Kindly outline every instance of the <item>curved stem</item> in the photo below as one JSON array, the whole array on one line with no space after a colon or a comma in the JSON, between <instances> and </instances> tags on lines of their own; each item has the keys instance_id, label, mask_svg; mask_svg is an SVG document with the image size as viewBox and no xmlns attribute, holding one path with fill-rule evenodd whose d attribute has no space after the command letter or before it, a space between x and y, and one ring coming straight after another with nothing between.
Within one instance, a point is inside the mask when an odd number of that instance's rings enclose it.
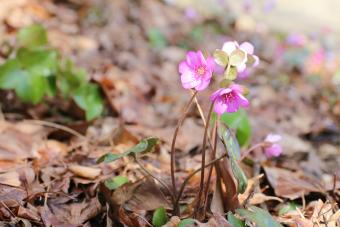
<instances>
[{"instance_id":1,"label":"curved stem","mask_svg":"<svg viewBox=\"0 0 340 227\"><path fill-rule=\"evenodd\" d=\"M243 161L243 159L247 157L250 153L256 149L264 146L268 144L265 142L261 142L257 144L256 144L250 148L245 152L244 152L239 160L239 162Z\"/></svg>"},{"instance_id":2,"label":"curved stem","mask_svg":"<svg viewBox=\"0 0 340 227\"><path fill-rule=\"evenodd\" d=\"M204 169L205 163L206 150L206 146L208 131L209 125L211 117L211 114L213 110L213 107L214 103L211 103L207 118L207 120L204 133L202 149L202 158L201 162L202 162L201 166L202 166L201 170L201 174L199 190L197 203L196 204L196 208L194 212L194 217L200 205L202 193L203 193L204 187L205 167Z\"/></svg>"},{"instance_id":3,"label":"curved stem","mask_svg":"<svg viewBox=\"0 0 340 227\"><path fill-rule=\"evenodd\" d=\"M171 154L170 152L171 158L171 173L172 189L173 195L176 196L177 192L176 186L175 175L175 146L178 133L179 129L188 113L190 109L190 107L193 101L197 94L197 91L195 91L187 104L176 126L172 141L171 148ZM177 213L178 213L178 209L175 205L174 207L174 212Z\"/></svg>"},{"instance_id":4,"label":"curved stem","mask_svg":"<svg viewBox=\"0 0 340 227\"><path fill-rule=\"evenodd\" d=\"M175 206L177 207L179 203L179 201L183 192L185 188L185 187L189 181L194 175L200 171L201 171L202 167L198 168L200 169L197 169L188 176L184 181L181 186L179 191L175 202ZM222 159L228 155L225 154L220 157L213 160L205 165L204 168L209 167L209 166L214 164L218 161Z\"/></svg>"},{"instance_id":5,"label":"curved stem","mask_svg":"<svg viewBox=\"0 0 340 227\"><path fill-rule=\"evenodd\" d=\"M166 183L165 183L157 177L150 172L150 171L146 169L139 159L136 156L135 159L136 162L143 171L157 181L165 188L170 195L173 203L175 202L175 198L172 192Z\"/></svg>"}]
</instances>

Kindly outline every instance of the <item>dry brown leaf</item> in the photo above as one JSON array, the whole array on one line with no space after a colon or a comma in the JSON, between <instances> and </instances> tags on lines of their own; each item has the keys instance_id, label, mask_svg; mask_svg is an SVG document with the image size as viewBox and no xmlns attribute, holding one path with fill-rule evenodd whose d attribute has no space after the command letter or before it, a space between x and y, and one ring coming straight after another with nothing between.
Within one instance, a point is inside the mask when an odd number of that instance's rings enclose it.
<instances>
[{"instance_id":1,"label":"dry brown leaf","mask_svg":"<svg viewBox=\"0 0 340 227\"><path fill-rule=\"evenodd\" d=\"M0 176L0 184L3 184L15 187L19 187L21 184L21 182L19 178L19 174L15 171L9 171L11 172L1 173Z\"/></svg>"},{"instance_id":2,"label":"dry brown leaf","mask_svg":"<svg viewBox=\"0 0 340 227\"><path fill-rule=\"evenodd\" d=\"M27 194L25 190L19 188L3 185L0 184L0 201L5 204L9 207L15 207L21 205L23 205L24 201L23 201L27 196Z\"/></svg>"},{"instance_id":3,"label":"dry brown leaf","mask_svg":"<svg viewBox=\"0 0 340 227\"><path fill-rule=\"evenodd\" d=\"M75 164L70 164L68 168L76 175L82 177L90 179L94 179L98 177L100 175L101 171L101 169L93 167L83 166Z\"/></svg>"},{"instance_id":4,"label":"dry brown leaf","mask_svg":"<svg viewBox=\"0 0 340 227\"><path fill-rule=\"evenodd\" d=\"M23 218L35 221L40 221L40 216L38 214L36 209L29 209L22 206L19 206L18 213L17 211L17 216Z\"/></svg>"},{"instance_id":5,"label":"dry brown leaf","mask_svg":"<svg viewBox=\"0 0 340 227\"><path fill-rule=\"evenodd\" d=\"M284 169L273 167L264 167L267 178L274 190L276 195L281 197L288 198L292 200L308 194L311 192L320 192L320 187L318 187L319 183L313 179L302 176L295 172Z\"/></svg>"}]
</instances>

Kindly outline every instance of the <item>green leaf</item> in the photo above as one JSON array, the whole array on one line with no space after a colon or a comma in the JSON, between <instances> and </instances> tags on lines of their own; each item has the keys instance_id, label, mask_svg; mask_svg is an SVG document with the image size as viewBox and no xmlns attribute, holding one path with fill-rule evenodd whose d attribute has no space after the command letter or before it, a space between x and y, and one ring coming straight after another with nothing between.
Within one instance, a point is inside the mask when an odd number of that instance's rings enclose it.
<instances>
[{"instance_id":1,"label":"green leaf","mask_svg":"<svg viewBox=\"0 0 340 227\"><path fill-rule=\"evenodd\" d=\"M153 212L152 225L155 227L160 227L167 223L168 221L168 219L165 208L163 207L158 207L160 208L156 209L154 213Z\"/></svg>"},{"instance_id":2,"label":"green leaf","mask_svg":"<svg viewBox=\"0 0 340 227\"><path fill-rule=\"evenodd\" d=\"M15 89L16 92L18 96L22 101L26 102L30 102L34 104L36 104L40 102L43 98L47 89L48 84L46 78L38 74L29 74L25 71L22 72L24 72L22 76L21 82L19 83Z\"/></svg>"},{"instance_id":3,"label":"green leaf","mask_svg":"<svg viewBox=\"0 0 340 227\"><path fill-rule=\"evenodd\" d=\"M153 47L158 49L163 48L167 45L167 41L165 37L161 32L160 30L156 28L153 28L148 31L148 38L151 45Z\"/></svg>"},{"instance_id":4,"label":"green leaf","mask_svg":"<svg viewBox=\"0 0 340 227\"><path fill-rule=\"evenodd\" d=\"M181 220L179 224L178 223L177 227L185 227L189 225L193 225L197 222L196 221L195 219L188 218L186 219Z\"/></svg>"},{"instance_id":5,"label":"green leaf","mask_svg":"<svg viewBox=\"0 0 340 227\"><path fill-rule=\"evenodd\" d=\"M279 216L281 216L291 211L295 211L299 206L297 204L293 202L290 202L286 204L279 210L279 213L278 211Z\"/></svg>"},{"instance_id":6,"label":"green leaf","mask_svg":"<svg viewBox=\"0 0 340 227\"><path fill-rule=\"evenodd\" d=\"M276 221L267 211L262 209L255 206L252 206L247 209L249 210L243 209L237 209L236 212L241 216L245 218L250 221L255 223L257 227L284 227Z\"/></svg>"},{"instance_id":7,"label":"green leaf","mask_svg":"<svg viewBox=\"0 0 340 227\"><path fill-rule=\"evenodd\" d=\"M246 112L242 109L240 109L240 110L234 113L226 113L221 116L221 121L223 122L231 128L236 130L236 135L238 142L242 147L247 145L250 142L252 134L252 130L250 122Z\"/></svg>"},{"instance_id":8,"label":"green leaf","mask_svg":"<svg viewBox=\"0 0 340 227\"><path fill-rule=\"evenodd\" d=\"M237 66L245 62L246 57L246 53L243 51L239 49L237 49L233 51L230 56L230 65L233 66Z\"/></svg>"},{"instance_id":9,"label":"green leaf","mask_svg":"<svg viewBox=\"0 0 340 227\"><path fill-rule=\"evenodd\" d=\"M117 176L105 181L105 183L104 183L107 188L111 190L114 190L120 187L128 182L129 182L128 178L124 176Z\"/></svg>"},{"instance_id":10,"label":"green leaf","mask_svg":"<svg viewBox=\"0 0 340 227\"><path fill-rule=\"evenodd\" d=\"M229 211L227 216L228 218L228 222L234 227L246 227L245 224L245 222L241 220L236 217L230 212Z\"/></svg>"},{"instance_id":11,"label":"green leaf","mask_svg":"<svg viewBox=\"0 0 340 227\"><path fill-rule=\"evenodd\" d=\"M34 74L38 74L48 77L46 76L51 76L55 74L57 69L58 59L58 54L55 50L39 49L34 49L20 48L17 53L17 58L20 62L22 68Z\"/></svg>"},{"instance_id":12,"label":"green leaf","mask_svg":"<svg viewBox=\"0 0 340 227\"><path fill-rule=\"evenodd\" d=\"M108 153L100 157L97 161L97 163L105 162L106 163L112 162L123 157L125 157L129 155L136 155L140 153L147 153L151 151L157 143L158 143L159 139L154 137L150 137L140 141L139 143L125 152L120 154L116 154Z\"/></svg>"},{"instance_id":13,"label":"green leaf","mask_svg":"<svg viewBox=\"0 0 340 227\"><path fill-rule=\"evenodd\" d=\"M5 62L5 63L0 66L0 88L5 89L13 89L19 84L22 79L24 73L20 68L20 64L18 60L16 59L12 59Z\"/></svg>"},{"instance_id":14,"label":"green leaf","mask_svg":"<svg viewBox=\"0 0 340 227\"><path fill-rule=\"evenodd\" d=\"M23 28L19 30L17 38L18 38L18 42L20 45L21 46L30 48L35 47L42 46L47 44L47 35L46 31L43 26L42 26L38 24L33 24L33 25L26 27Z\"/></svg>"},{"instance_id":15,"label":"green leaf","mask_svg":"<svg viewBox=\"0 0 340 227\"><path fill-rule=\"evenodd\" d=\"M246 63L247 67L250 67L254 65L252 64L254 64L256 60L255 59L253 56L254 55L248 54L247 55L247 62Z\"/></svg>"},{"instance_id":16,"label":"green leaf","mask_svg":"<svg viewBox=\"0 0 340 227\"><path fill-rule=\"evenodd\" d=\"M244 173L240 166L239 166L237 161L232 157L231 156L230 161L233 174L237 181L238 185L238 193L242 194L245 192L248 183L247 178Z\"/></svg>"},{"instance_id":17,"label":"green leaf","mask_svg":"<svg viewBox=\"0 0 340 227\"><path fill-rule=\"evenodd\" d=\"M62 62L59 66L58 73L57 78L58 76L58 87L60 90L63 96L66 98L70 97L78 88L83 86L88 83L86 72L86 71L80 68L75 67L74 63L70 60L69 59L67 60Z\"/></svg>"},{"instance_id":18,"label":"green leaf","mask_svg":"<svg viewBox=\"0 0 340 227\"><path fill-rule=\"evenodd\" d=\"M103 102L98 85L89 83L84 85L76 90L73 96L73 98L78 106L84 110L85 112L86 118L87 120L91 120L95 118L100 116L102 114L104 107Z\"/></svg>"},{"instance_id":19,"label":"green leaf","mask_svg":"<svg viewBox=\"0 0 340 227\"><path fill-rule=\"evenodd\" d=\"M221 66L226 67L228 63L228 54L225 52L219 49L216 49L213 54L214 59L217 64Z\"/></svg>"},{"instance_id":20,"label":"green leaf","mask_svg":"<svg viewBox=\"0 0 340 227\"><path fill-rule=\"evenodd\" d=\"M239 160L241 156L241 153L240 148L238 142L233 134L230 129L221 124L219 128L219 135L223 142L225 146L229 156L235 159L235 160Z\"/></svg>"},{"instance_id":21,"label":"green leaf","mask_svg":"<svg viewBox=\"0 0 340 227\"><path fill-rule=\"evenodd\" d=\"M230 70L225 70L224 75L225 79L230 80L235 80L237 77L238 71L237 73L237 68L232 66L228 69Z\"/></svg>"}]
</instances>

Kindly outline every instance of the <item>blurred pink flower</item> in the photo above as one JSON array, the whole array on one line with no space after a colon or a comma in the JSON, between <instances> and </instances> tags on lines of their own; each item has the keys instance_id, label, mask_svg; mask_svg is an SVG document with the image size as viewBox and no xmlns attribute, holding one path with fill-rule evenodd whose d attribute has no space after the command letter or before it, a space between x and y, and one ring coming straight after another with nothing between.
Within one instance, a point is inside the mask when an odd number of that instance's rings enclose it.
<instances>
[{"instance_id":1,"label":"blurred pink flower","mask_svg":"<svg viewBox=\"0 0 340 227\"><path fill-rule=\"evenodd\" d=\"M282 138L280 135L272 134L268 134L266 138L265 137L265 142L269 143L269 145L264 148L264 152L266 157L269 158L276 157L280 156L282 152L282 148L281 145L277 144Z\"/></svg>"},{"instance_id":2,"label":"blurred pink flower","mask_svg":"<svg viewBox=\"0 0 340 227\"><path fill-rule=\"evenodd\" d=\"M228 54L229 57L232 53L234 51L237 49L239 49L245 53L246 55L246 56L242 62L238 65L237 66L237 71L239 72L243 72L246 68L247 65L246 64L248 60L248 55L252 56L254 58L254 62L251 66L251 67L255 67L259 64L259 60L258 56L254 55L254 48L252 44L248 42L244 42L240 45L235 41L228 41L223 44L222 50Z\"/></svg>"},{"instance_id":3,"label":"blurred pink flower","mask_svg":"<svg viewBox=\"0 0 340 227\"><path fill-rule=\"evenodd\" d=\"M198 14L196 10L195 9L191 7L187 7L185 10L185 14L186 18L190 19L191 20L197 18Z\"/></svg>"},{"instance_id":4,"label":"blurred pink flower","mask_svg":"<svg viewBox=\"0 0 340 227\"><path fill-rule=\"evenodd\" d=\"M181 75L180 76L183 88L188 89L194 88L198 91L204 90L209 84L215 67L214 61L212 57L205 59L201 51L193 52L194 51L189 51L186 56L186 60L182 61L179 65L179 71Z\"/></svg>"},{"instance_id":5,"label":"blurred pink flower","mask_svg":"<svg viewBox=\"0 0 340 227\"><path fill-rule=\"evenodd\" d=\"M249 104L248 100L243 96L243 88L239 85L235 84L231 84L228 88L223 88L219 89L212 94L210 98L214 103L214 110L218 115L222 115L225 111L226 112L230 113L235 112L241 107L247 107Z\"/></svg>"},{"instance_id":6,"label":"blurred pink flower","mask_svg":"<svg viewBox=\"0 0 340 227\"><path fill-rule=\"evenodd\" d=\"M291 33L291 35L290 33L286 39L286 41L289 45L298 46L302 46L306 44L306 40L307 41L305 36L301 34L295 33Z\"/></svg>"}]
</instances>

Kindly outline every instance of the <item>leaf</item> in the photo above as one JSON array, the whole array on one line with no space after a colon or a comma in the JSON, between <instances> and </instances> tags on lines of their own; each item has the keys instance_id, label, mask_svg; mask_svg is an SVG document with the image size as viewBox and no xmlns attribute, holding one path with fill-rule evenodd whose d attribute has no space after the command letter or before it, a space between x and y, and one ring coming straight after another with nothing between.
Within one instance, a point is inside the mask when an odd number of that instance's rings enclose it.
<instances>
[{"instance_id":1,"label":"leaf","mask_svg":"<svg viewBox=\"0 0 340 227\"><path fill-rule=\"evenodd\" d=\"M21 100L25 102L30 102L34 104L36 104L40 102L44 96L45 93L48 85L47 82L46 78L40 75L36 74L29 74L25 71L22 71L21 79L20 83L17 84L15 88L16 93Z\"/></svg>"},{"instance_id":2,"label":"leaf","mask_svg":"<svg viewBox=\"0 0 340 227\"><path fill-rule=\"evenodd\" d=\"M185 227L189 225L192 225L196 223L196 220L194 219L189 218L181 220L179 224L178 223L177 227Z\"/></svg>"},{"instance_id":3,"label":"leaf","mask_svg":"<svg viewBox=\"0 0 340 227\"><path fill-rule=\"evenodd\" d=\"M236 217L230 212L229 211L227 216L228 218L228 222L234 227L246 227L245 224L245 222L241 220Z\"/></svg>"},{"instance_id":4,"label":"leaf","mask_svg":"<svg viewBox=\"0 0 340 227\"><path fill-rule=\"evenodd\" d=\"M22 69L34 74L38 74L42 75L46 77L54 75L56 73L58 61L58 53L54 50L40 49L36 49L20 48L17 53L17 58L20 62Z\"/></svg>"},{"instance_id":5,"label":"leaf","mask_svg":"<svg viewBox=\"0 0 340 227\"><path fill-rule=\"evenodd\" d=\"M125 184L129 182L128 178L124 176L117 176L115 177L114 177L110 179L105 181L105 183L104 183L107 188L111 190L114 190Z\"/></svg>"},{"instance_id":6,"label":"leaf","mask_svg":"<svg viewBox=\"0 0 340 227\"><path fill-rule=\"evenodd\" d=\"M234 158L235 160L239 160L241 156L241 153L240 148L238 142L233 134L230 129L221 124L219 128L219 135L221 139L222 139L227 151L229 156ZM223 120L222 121L223 123Z\"/></svg>"},{"instance_id":7,"label":"leaf","mask_svg":"<svg viewBox=\"0 0 340 227\"><path fill-rule=\"evenodd\" d=\"M35 47L42 46L47 44L47 35L46 31L42 25L37 24L33 24L33 25L26 27L23 28L19 30L17 38L18 38L18 42L20 45L21 46L30 48Z\"/></svg>"},{"instance_id":8,"label":"leaf","mask_svg":"<svg viewBox=\"0 0 340 227\"><path fill-rule=\"evenodd\" d=\"M158 142L159 139L154 137L150 137L140 141L139 143L125 152L120 154L116 154L108 153L100 157L97 161L97 163L105 162L106 163L112 162L120 158L125 157L132 154L135 155L139 154L140 153L147 153L151 151Z\"/></svg>"},{"instance_id":9,"label":"leaf","mask_svg":"<svg viewBox=\"0 0 340 227\"><path fill-rule=\"evenodd\" d=\"M77 105L85 111L86 119L87 120L91 120L95 118L100 116L102 114L104 107L102 98L99 89L98 85L89 83L84 85L76 90L74 96L73 94L73 99L74 99Z\"/></svg>"},{"instance_id":10,"label":"leaf","mask_svg":"<svg viewBox=\"0 0 340 227\"><path fill-rule=\"evenodd\" d=\"M236 135L238 142L239 143L241 147L245 146L250 142L252 134L252 130L251 126L250 121L246 112L242 109L240 109L240 110L234 113L224 113L221 117L221 121L225 123L229 128L236 129Z\"/></svg>"},{"instance_id":11,"label":"leaf","mask_svg":"<svg viewBox=\"0 0 340 227\"><path fill-rule=\"evenodd\" d=\"M238 193L243 194L245 191L247 187L248 182L247 178L244 173L240 166L239 166L237 161L232 157L230 159L232 171L234 176L236 179L238 183Z\"/></svg>"},{"instance_id":12,"label":"leaf","mask_svg":"<svg viewBox=\"0 0 340 227\"><path fill-rule=\"evenodd\" d=\"M278 215L280 216L284 215L289 212L291 211L295 211L299 206L295 203L293 202L289 202L286 204L279 210Z\"/></svg>"},{"instance_id":13,"label":"leaf","mask_svg":"<svg viewBox=\"0 0 340 227\"><path fill-rule=\"evenodd\" d=\"M237 209L236 212L241 216L245 218L250 221L255 223L257 227L269 227L267 226L274 227L284 227L276 221L268 212L262 209L255 206L250 206L248 209L250 210L242 209Z\"/></svg>"},{"instance_id":14,"label":"leaf","mask_svg":"<svg viewBox=\"0 0 340 227\"><path fill-rule=\"evenodd\" d=\"M57 76L58 78L58 87L65 98L70 97L77 89L78 88L88 83L86 72L86 71L80 68L75 67L74 63L71 60L67 59L67 60L60 63Z\"/></svg>"},{"instance_id":15,"label":"leaf","mask_svg":"<svg viewBox=\"0 0 340 227\"><path fill-rule=\"evenodd\" d=\"M224 75L225 79L230 80L235 80L237 77L237 68L232 66L228 69L230 70L226 70L224 73Z\"/></svg>"},{"instance_id":16,"label":"leaf","mask_svg":"<svg viewBox=\"0 0 340 227\"><path fill-rule=\"evenodd\" d=\"M228 54L225 52L219 49L216 49L213 54L214 59L217 64L224 67L227 66L228 62Z\"/></svg>"},{"instance_id":17,"label":"leaf","mask_svg":"<svg viewBox=\"0 0 340 227\"><path fill-rule=\"evenodd\" d=\"M156 28L153 28L148 31L148 38L150 43L152 47L159 49L165 47L167 45L167 41L164 35L165 34L162 34L160 30Z\"/></svg>"},{"instance_id":18,"label":"leaf","mask_svg":"<svg viewBox=\"0 0 340 227\"><path fill-rule=\"evenodd\" d=\"M152 222L153 226L156 227L160 227L167 223L168 221L168 219L165 208L163 207L159 207L161 208L156 209L153 215Z\"/></svg>"},{"instance_id":19,"label":"leaf","mask_svg":"<svg viewBox=\"0 0 340 227\"><path fill-rule=\"evenodd\" d=\"M237 49L235 50L231 53L229 61L230 61L230 65L233 66L238 66L245 62L246 58L246 53L243 51L239 49Z\"/></svg>"},{"instance_id":20,"label":"leaf","mask_svg":"<svg viewBox=\"0 0 340 227\"><path fill-rule=\"evenodd\" d=\"M20 68L20 62L16 59L12 59L5 62L5 63L0 66L0 88L5 89L14 89L17 85L22 79L24 73Z\"/></svg>"},{"instance_id":21,"label":"leaf","mask_svg":"<svg viewBox=\"0 0 340 227\"><path fill-rule=\"evenodd\" d=\"M247 62L246 63L247 67L249 67L253 66L256 60L253 56L254 55L248 54L247 55Z\"/></svg>"}]
</instances>

